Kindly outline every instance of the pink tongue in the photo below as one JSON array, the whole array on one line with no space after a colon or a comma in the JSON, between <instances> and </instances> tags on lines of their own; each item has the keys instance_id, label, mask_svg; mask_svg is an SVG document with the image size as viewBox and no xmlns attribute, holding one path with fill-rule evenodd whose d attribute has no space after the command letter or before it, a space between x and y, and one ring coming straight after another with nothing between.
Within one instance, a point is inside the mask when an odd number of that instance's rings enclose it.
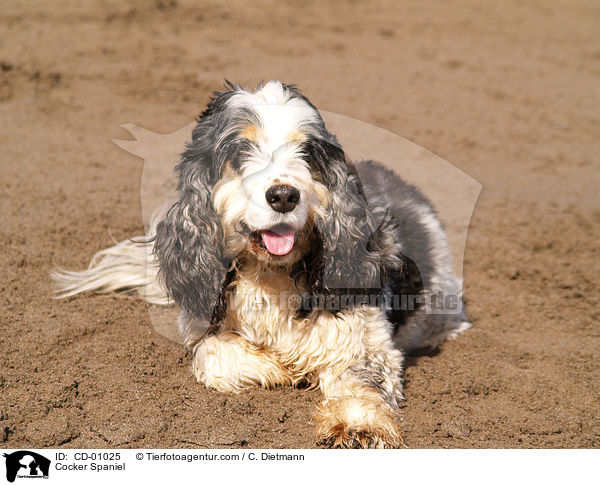
<instances>
[{"instance_id":1,"label":"pink tongue","mask_svg":"<svg viewBox=\"0 0 600 485\"><path fill-rule=\"evenodd\" d=\"M290 252L293 248L295 236L295 231L290 228L277 228L273 231L268 230L262 232L262 239L268 251L275 255L284 255Z\"/></svg>"}]
</instances>

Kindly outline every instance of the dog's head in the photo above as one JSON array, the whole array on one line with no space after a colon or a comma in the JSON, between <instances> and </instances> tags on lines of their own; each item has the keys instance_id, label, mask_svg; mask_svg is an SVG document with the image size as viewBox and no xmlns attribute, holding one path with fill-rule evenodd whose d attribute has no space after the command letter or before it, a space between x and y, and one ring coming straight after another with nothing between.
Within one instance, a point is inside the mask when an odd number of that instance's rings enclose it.
<instances>
[{"instance_id":1,"label":"dog's head","mask_svg":"<svg viewBox=\"0 0 600 485\"><path fill-rule=\"evenodd\" d=\"M357 175L334 136L328 132L318 111L295 87L272 81L251 92L228 83L229 91L217 93L199 119L187 149L178 166L180 199L158 226L155 247L165 287L182 309L202 319L210 319L222 296L222 289L241 265L249 261L289 269L302 262L311 276L309 284L316 291L339 288L371 287L379 283L380 251L381 240L366 204Z\"/></svg>"},{"instance_id":2,"label":"dog's head","mask_svg":"<svg viewBox=\"0 0 600 485\"><path fill-rule=\"evenodd\" d=\"M308 156L308 145L326 136L322 119L314 107L294 89L276 82L270 82L254 93L239 89L220 95L209 108L207 116L212 117L215 136L212 141L213 153L212 162L217 178L212 189L212 204L224 230L225 256L233 260L240 256L257 259L268 265L290 266L306 254L316 218L323 217L330 201L323 168L318 166L318 161ZM223 109L218 110L214 107L223 101Z\"/></svg>"}]
</instances>

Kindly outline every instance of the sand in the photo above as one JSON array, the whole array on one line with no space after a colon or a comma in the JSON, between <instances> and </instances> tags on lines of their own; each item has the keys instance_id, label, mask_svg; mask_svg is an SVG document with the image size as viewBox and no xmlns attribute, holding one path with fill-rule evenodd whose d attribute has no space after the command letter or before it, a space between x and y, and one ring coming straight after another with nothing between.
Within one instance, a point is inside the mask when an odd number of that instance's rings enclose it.
<instances>
[{"instance_id":1,"label":"sand","mask_svg":"<svg viewBox=\"0 0 600 485\"><path fill-rule=\"evenodd\" d=\"M4 2L0 27L0 325L0 445L4 447L315 447L311 416L320 392L299 389L255 390L236 395L221 394L196 383L182 347L153 330L146 305L140 300L91 295L61 301L51 300L49 272L54 266L84 268L93 253L111 244L110 234L120 240L143 232L140 199L143 160L118 148L111 140L131 138L119 125L130 122L160 133L170 133L190 123L226 78L249 86L273 78L297 84L319 108L373 125L401 136L445 159L483 185L467 234L463 276L467 309L475 327L437 352L410 357L405 375L406 397L402 427L405 444L412 448L577 448L600 446L599 205L600 163L600 49L597 42L600 8L592 2L443 2L367 2L265 1L192 4L184 1L120 2L111 0L83 6L76 2Z\"/></svg>"}]
</instances>

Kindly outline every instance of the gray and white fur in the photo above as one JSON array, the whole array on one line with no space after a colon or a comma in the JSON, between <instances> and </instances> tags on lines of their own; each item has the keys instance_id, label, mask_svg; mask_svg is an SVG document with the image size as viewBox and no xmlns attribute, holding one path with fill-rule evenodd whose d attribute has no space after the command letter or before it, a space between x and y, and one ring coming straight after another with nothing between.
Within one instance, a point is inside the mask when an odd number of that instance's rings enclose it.
<instances>
[{"instance_id":1,"label":"gray and white fur","mask_svg":"<svg viewBox=\"0 0 600 485\"><path fill-rule=\"evenodd\" d=\"M54 273L62 297L86 291L135 290L150 303L167 304L173 301L182 309L178 324L186 345L192 352L192 367L199 382L225 392L238 392L254 384L269 387L307 382L320 388L325 396L315 415L317 439L334 447L392 447L401 445L398 403L403 399L401 377L404 354L419 348L434 347L470 327L463 310L461 285L452 272L447 238L431 204L420 191L374 161L353 164L323 122L316 108L293 86L271 81L253 91L228 83L226 91L217 93L203 112L177 167L179 199L155 221L141 246L127 241L96 254L88 271ZM457 303L448 310L431 304L440 298Z\"/></svg>"}]
</instances>

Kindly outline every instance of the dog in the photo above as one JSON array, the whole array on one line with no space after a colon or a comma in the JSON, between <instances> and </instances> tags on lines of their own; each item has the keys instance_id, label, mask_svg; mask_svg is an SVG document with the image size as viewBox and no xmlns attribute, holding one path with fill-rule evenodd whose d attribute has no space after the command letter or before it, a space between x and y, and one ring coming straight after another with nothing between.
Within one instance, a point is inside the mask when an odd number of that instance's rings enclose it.
<instances>
[{"instance_id":1,"label":"dog","mask_svg":"<svg viewBox=\"0 0 600 485\"><path fill-rule=\"evenodd\" d=\"M185 346L190 350L193 372L199 382L223 392L240 392L252 386L308 385L320 388L325 398L315 412L317 441L333 447L397 447L402 444L399 405L403 399L402 370L404 355L417 349L434 348L471 327L463 309L461 283L453 274L447 237L427 197L380 164L368 160L353 165L315 107L295 86L271 81L250 90L228 82L224 91L216 92L198 119L191 139L176 168L179 198L155 219L143 241L124 241L95 255L89 270L79 272L57 271L58 295L64 297L87 291L135 290L150 303L167 304L173 301L180 309L178 324ZM432 302L439 296L456 303L451 310L437 311Z\"/></svg>"}]
</instances>

